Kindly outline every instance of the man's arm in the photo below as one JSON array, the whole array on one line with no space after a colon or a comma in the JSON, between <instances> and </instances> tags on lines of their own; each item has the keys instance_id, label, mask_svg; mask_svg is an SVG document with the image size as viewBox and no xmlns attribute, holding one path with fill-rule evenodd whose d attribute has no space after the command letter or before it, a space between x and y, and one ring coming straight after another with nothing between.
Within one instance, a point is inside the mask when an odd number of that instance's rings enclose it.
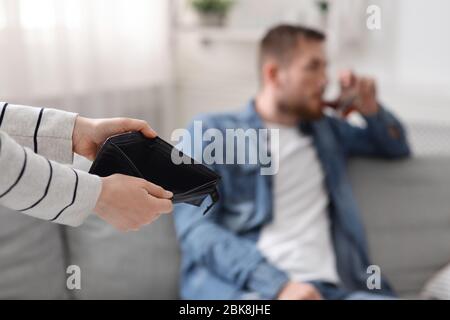
<instances>
[{"instance_id":1,"label":"man's arm","mask_svg":"<svg viewBox=\"0 0 450 320\"><path fill-rule=\"evenodd\" d=\"M196 207L181 204L175 206L174 215L178 238L184 255L208 268L219 276L236 285L236 287L260 293L265 298L272 299L276 298L281 289L288 283L288 276L271 264L263 257L254 243L235 234L216 223L213 217L221 214L221 201L218 202L206 216L202 216L202 212Z\"/></svg>"},{"instance_id":2,"label":"man's arm","mask_svg":"<svg viewBox=\"0 0 450 320\"><path fill-rule=\"evenodd\" d=\"M177 205L174 212L175 222L179 242L184 254L188 255L190 259L207 267L220 277L226 279L237 287L249 291L259 293L264 299L297 300L321 300L322 298L316 288L311 284L290 281L287 274L270 263L262 256L255 243L241 237L222 227L214 221L214 218L221 214L220 200L204 218L198 208L186 205Z\"/></svg>"},{"instance_id":3,"label":"man's arm","mask_svg":"<svg viewBox=\"0 0 450 320\"><path fill-rule=\"evenodd\" d=\"M340 142L348 156L375 156L387 158L400 158L410 156L411 152L407 139L405 130L399 120L391 113L382 107L375 113L370 115L363 115L367 125L364 129L350 124L345 120L336 118L330 118L330 121L338 137Z\"/></svg>"},{"instance_id":4,"label":"man's arm","mask_svg":"<svg viewBox=\"0 0 450 320\"><path fill-rule=\"evenodd\" d=\"M399 120L391 113L381 106L378 102L376 84L374 78L357 76L350 70L342 71L339 77L341 91L341 95L338 101L345 101L349 97L353 97L351 105L348 106L348 110L356 110L363 116L367 124L366 128L355 127L349 124L346 120L337 118L330 118L330 121L347 155L351 156L353 155L376 156L391 158L405 157L409 156L411 152L407 140L405 130ZM346 115L347 110L338 110Z\"/></svg>"}]
</instances>

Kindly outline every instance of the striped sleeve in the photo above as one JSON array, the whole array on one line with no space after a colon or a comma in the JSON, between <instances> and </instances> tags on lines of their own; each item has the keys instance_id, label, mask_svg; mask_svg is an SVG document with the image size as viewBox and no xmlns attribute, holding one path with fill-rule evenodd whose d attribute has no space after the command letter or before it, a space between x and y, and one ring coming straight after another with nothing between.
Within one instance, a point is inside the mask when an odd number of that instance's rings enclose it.
<instances>
[{"instance_id":1,"label":"striped sleeve","mask_svg":"<svg viewBox=\"0 0 450 320\"><path fill-rule=\"evenodd\" d=\"M8 104L0 102L0 129L5 132L17 142L21 145L29 148L35 152L48 158L63 163L73 163L72 135L77 114L48 108L37 108L25 106Z\"/></svg>"},{"instance_id":2,"label":"striped sleeve","mask_svg":"<svg viewBox=\"0 0 450 320\"><path fill-rule=\"evenodd\" d=\"M44 157L35 153L33 149L19 145L16 141L4 132L0 131L0 205L4 206L34 217L71 226L79 226L93 210L101 191L101 181L99 177L80 171L75 170L67 166L48 160Z\"/></svg>"}]
</instances>

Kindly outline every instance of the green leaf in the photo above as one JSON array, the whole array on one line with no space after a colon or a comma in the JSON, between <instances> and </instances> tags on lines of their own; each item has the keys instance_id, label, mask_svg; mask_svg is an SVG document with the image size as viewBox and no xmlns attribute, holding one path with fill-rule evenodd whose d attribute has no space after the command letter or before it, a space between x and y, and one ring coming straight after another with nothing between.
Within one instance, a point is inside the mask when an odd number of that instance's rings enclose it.
<instances>
[{"instance_id":1,"label":"green leaf","mask_svg":"<svg viewBox=\"0 0 450 320\"><path fill-rule=\"evenodd\" d=\"M192 5L194 9L201 13L209 13L224 14L228 12L228 11L234 3L234 0L191 0L191 5Z\"/></svg>"}]
</instances>

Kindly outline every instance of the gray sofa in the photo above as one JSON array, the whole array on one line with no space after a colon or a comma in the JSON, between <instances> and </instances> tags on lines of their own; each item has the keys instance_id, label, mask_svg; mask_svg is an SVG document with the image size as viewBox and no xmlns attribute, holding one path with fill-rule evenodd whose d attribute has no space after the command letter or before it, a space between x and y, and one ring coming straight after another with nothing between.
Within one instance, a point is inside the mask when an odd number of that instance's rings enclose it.
<instances>
[{"instance_id":1,"label":"gray sofa","mask_svg":"<svg viewBox=\"0 0 450 320\"><path fill-rule=\"evenodd\" d=\"M171 217L167 216L137 233L120 234L93 216L80 228L68 228L36 220L2 208L0 212L0 298L16 299L20 298L57 299L176 299L178 295L179 252ZM416 297L426 280L450 260L450 157L420 157L409 160L392 162L360 159L352 161L349 168L367 231L373 259L401 295L407 297ZM67 291L66 286L66 267L73 264L81 267L81 290Z\"/></svg>"}]
</instances>

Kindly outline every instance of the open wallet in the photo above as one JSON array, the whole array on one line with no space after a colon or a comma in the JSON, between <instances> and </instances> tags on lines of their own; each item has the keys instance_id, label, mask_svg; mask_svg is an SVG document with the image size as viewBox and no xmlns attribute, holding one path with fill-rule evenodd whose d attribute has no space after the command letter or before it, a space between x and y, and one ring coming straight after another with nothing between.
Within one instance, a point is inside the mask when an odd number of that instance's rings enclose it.
<instances>
[{"instance_id":1,"label":"open wallet","mask_svg":"<svg viewBox=\"0 0 450 320\"><path fill-rule=\"evenodd\" d=\"M212 201L211 205L206 208L205 215L219 199L217 185L220 180L220 176L205 166L195 161L160 138L147 138L139 132L132 132L109 137L99 151L95 160L90 169L89 173L103 177L115 174L122 174L142 178L160 186L174 194L172 199L173 203L185 203L200 207L204 200L210 195ZM172 160L172 152L178 152L178 156L183 160L181 164L175 164Z\"/></svg>"}]
</instances>

